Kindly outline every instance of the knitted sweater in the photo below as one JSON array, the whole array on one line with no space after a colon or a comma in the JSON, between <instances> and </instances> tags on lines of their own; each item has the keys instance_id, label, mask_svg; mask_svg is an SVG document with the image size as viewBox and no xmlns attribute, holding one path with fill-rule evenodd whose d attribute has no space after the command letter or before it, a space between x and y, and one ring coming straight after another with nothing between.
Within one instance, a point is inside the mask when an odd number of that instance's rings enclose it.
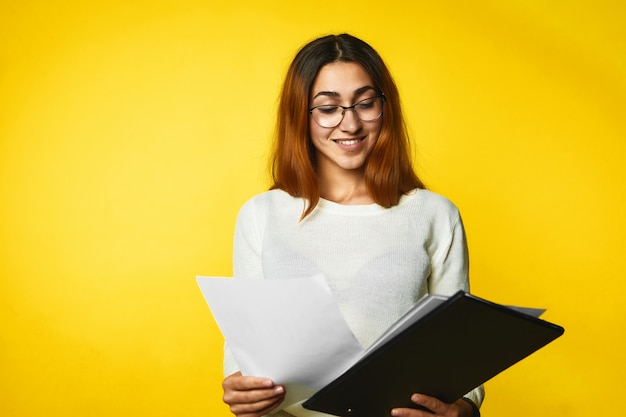
<instances>
[{"instance_id":1,"label":"knitted sweater","mask_svg":"<svg viewBox=\"0 0 626 417\"><path fill-rule=\"evenodd\" d=\"M419 299L429 293L450 295L459 290L468 291L468 255L463 225L457 208L446 198L426 190L416 190L403 196L398 205L387 209L377 205L343 205L321 199L313 212L303 220L299 221L305 203L303 199L293 197L281 190L272 190L253 197L240 210L235 231L234 252L234 277L284 279L311 276L321 272L325 275L334 297L347 323L363 347L367 347ZM227 347L225 348L224 375L230 375L239 369ZM295 406L288 409L290 413L299 416L327 416ZM466 395L479 405L483 402L483 388L479 387ZM275 416L288 416L284 410Z\"/></svg>"}]
</instances>

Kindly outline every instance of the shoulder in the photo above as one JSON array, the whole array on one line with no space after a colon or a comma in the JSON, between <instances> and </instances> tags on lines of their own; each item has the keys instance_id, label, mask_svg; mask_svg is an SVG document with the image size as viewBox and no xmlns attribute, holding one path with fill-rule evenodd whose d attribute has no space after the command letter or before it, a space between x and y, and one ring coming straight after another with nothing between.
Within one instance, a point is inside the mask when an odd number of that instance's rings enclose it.
<instances>
[{"instance_id":1,"label":"shoulder","mask_svg":"<svg viewBox=\"0 0 626 417\"><path fill-rule=\"evenodd\" d=\"M462 222L460 213L457 207L451 200L446 197L431 191L422 189L418 189L404 195L401 200L398 209L400 213L410 219L411 223L420 230L425 230L438 233L450 232L455 229L462 226Z\"/></svg>"},{"instance_id":2,"label":"shoulder","mask_svg":"<svg viewBox=\"0 0 626 417\"><path fill-rule=\"evenodd\" d=\"M459 216L459 210L453 202L444 196L428 190L422 189L416 189L404 195L400 201L399 206L414 210L418 210L424 213L434 213L445 214L449 216Z\"/></svg>"},{"instance_id":3,"label":"shoulder","mask_svg":"<svg viewBox=\"0 0 626 417\"><path fill-rule=\"evenodd\" d=\"M257 194L245 202L242 207L242 210L261 210L265 208L270 208L278 206L293 205L296 201L300 201L302 200L291 196L286 192L278 189L274 189Z\"/></svg>"},{"instance_id":4,"label":"shoulder","mask_svg":"<svg viewBox=\"0 0 626 417\"><path fill-rule=\"evenodd\" d=\"M278 214L285 214L285 212L296 213L299 217L303 208L303 200L300 198L293 197L283 190L276 189L257 194L244 203L239 212L239 221L252 220L256 222L260 219L267 219L269 215L273 213Z\"/></svg>"}]
</instances>

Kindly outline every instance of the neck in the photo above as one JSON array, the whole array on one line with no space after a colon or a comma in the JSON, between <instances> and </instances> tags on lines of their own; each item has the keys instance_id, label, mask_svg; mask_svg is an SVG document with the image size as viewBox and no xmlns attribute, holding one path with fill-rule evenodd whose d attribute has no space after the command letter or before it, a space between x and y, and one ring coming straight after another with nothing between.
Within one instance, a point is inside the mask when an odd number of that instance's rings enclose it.
<instances>
[{"instance_id":1,"label":"neck","mask_svg":"<svg viewBox=\"0 0 626 417\"><path fill-rule=\"evenodd\" d=\"M320 196L325 199L331 201L341 204L352 205L362 205L375 203L367 189L363 173L360 169L355 171L343 172L342 175L324 175L318 172L318 182L320 190Z\"/></svg>"}]
</instances>

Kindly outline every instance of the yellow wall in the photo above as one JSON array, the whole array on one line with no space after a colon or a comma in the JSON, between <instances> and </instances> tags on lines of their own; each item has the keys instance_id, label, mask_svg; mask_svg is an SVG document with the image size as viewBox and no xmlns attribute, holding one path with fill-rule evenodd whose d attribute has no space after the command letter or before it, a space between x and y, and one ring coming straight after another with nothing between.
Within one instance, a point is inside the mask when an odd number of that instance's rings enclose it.
<instances>
[{"instance_id":1,"label":"yellow wall","mask_svg":"<svg viewBox=\"0 0 626 417\"><path fill-rule=\"evenodd\" d=\"M233 225L239 205L266 186L265 161L280 80L295 49L314 36L347 30L371 42L388 62L397 79L418 149L420 172L433 189L450 197L462 210L469 237L474 293L500 302L549 308L546 318L566 326L566 336L490 381L483 416L585 416L610 413L623 392L626 267L625 181L626 129L624 114L626 99L626 6L619 0L552 2L543 0L299 2L213 1L2 1L0 14L0 415L8 417L49 416L227 416L220 394L221 337L195 283L195 274L229 275Z\"/></svg>"}]
</instances>

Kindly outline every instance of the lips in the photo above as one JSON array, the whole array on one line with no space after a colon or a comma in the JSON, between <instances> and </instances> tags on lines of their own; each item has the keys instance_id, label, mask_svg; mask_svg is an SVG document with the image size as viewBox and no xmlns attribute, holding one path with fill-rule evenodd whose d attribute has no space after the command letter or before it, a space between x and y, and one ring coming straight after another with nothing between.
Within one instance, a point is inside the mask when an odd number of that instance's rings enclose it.
<instances>
[{"instance_id":1,"label":"lips","mask_svg":"<svg viewBox=\"0 0 626 417\"><path fill-rule=\"evenodd\" d=\"M346 146L350 146L355 145L365 139L363 138L355 138L351 139L335 139L332 141L338 144Z\"/></svg>"}]
</instances>

